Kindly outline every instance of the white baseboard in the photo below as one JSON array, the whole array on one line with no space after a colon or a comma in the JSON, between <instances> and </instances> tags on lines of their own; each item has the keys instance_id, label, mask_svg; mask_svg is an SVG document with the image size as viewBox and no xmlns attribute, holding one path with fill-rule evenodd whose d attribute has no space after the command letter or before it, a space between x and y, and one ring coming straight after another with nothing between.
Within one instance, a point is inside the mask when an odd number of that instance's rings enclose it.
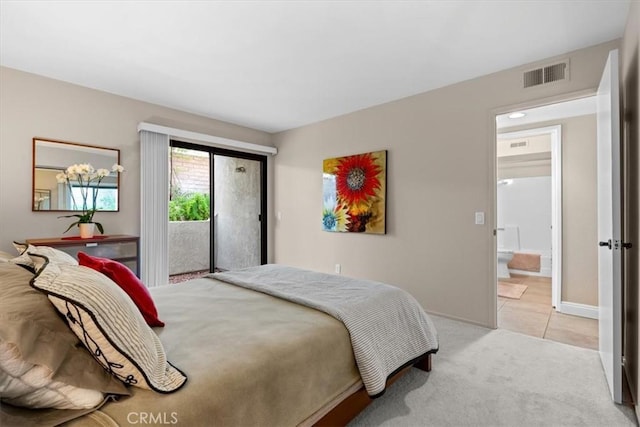
<instances>
[{"instance_id":1,"label":"white baseboard","mask_svg":"<svg viewBox=\"0 0 640 427\"><path fill-rule=\"evenodd\" d=\"M485 324L465 318L442 313L436 311L430 310L425 310L427 314L441 317L470 324L471 324L485 328L497 329L489 325Z\"/></svg>"},{"instance_id":2,"label":"white baseboard","mask_svg":"<svg viewBox=\"0 0 640 427\"><path fill-rule=\"evenodd\" d=\"M596 306L582 304L562 301L556 311L566 314L579 316L594 319L599 319L599 308Z\"/></svg>"}]
</instances>

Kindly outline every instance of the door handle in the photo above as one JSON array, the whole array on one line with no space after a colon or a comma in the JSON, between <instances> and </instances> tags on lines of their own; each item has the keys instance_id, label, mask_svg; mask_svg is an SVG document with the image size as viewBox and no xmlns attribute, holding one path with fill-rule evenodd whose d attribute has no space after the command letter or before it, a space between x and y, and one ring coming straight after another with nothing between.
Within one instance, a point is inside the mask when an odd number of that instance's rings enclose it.
<instances>
[{"instance_id":1,"label":"door handle","mask_svg":"<svg viewBox=\"0 0 640 427\"><path fill-rule=\"evenodd\" d=\"M612 242L610 238L607 242L601 241L599 242L599 246L604 247L602 246L606 246L610 249L612 249Z\"/></svg>"}]
</instances>

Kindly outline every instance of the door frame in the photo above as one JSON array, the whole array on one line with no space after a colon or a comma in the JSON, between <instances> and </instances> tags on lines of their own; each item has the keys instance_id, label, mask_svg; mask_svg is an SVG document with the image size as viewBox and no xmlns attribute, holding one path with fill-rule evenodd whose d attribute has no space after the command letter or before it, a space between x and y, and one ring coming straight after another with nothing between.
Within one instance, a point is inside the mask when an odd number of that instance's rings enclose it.
<instances>
[{"instance_id":1,"label":"door frame","mask_svg":"<svg viewBox=\"0 0 640 427\"><path fill-rule=\"evenodd\" d=\"M552 192L551 222L552 230L552 251L551 255L552 259L551 263L552 269L552 305L558 311L562 312L562 199L562 125L553 125L518 131L508 132L496 134L496 145L499 134L502 139L521 138L525 138L540 135L549 135L551 142L551 170ZM496 159L496 183L498 169ZM497 216L497 196L496 198L496 218Z\"/></svg>"},{"instance_id":2,"label":"door frame","mask_svg":"<svg viewBox=\"0 0 640 427\"><path fill-rule=\"evenodd\" d=\"M493 320L493 327L497 329L498 325L497 311L498 313L497 286L497 240L496 236L497 224L497 148L496 140L498 131L496 121L497 116L520 110L550 105L592 96L596 96L597 88L593 88L584 90L557 95L545 98L534 99L523 102L511 104L489 110L488 114L490 138L492 142L491 146L490 171L489 178L492 191L492 204L493 214L491 219L493 229L492 272L492 280L494 284L492 288Z\"/></svg>"},{"instance_id":3,"label":"door frame","mask_svg":"<svg viewBox=\"0 0 640 427\"><path fill-rule=\"evenodd\" d=\"M170 147L182 148L200 151L209 153L210 159L210 164L209 185L211 190L214 185L214 167L213 156L218 155L256 161L260 162L260 207L261 211L260 216L260 264L267 264L267 252L268 244L267 240L268 226L267 203L267 156L263 155L220 148L213 146L182 141L171 138L169 143ZM210 236L210 271L213 272L215 265L215 227L213 227L215 207L214 205L215 199L211 193L210 202L211 221Z\"/></svg>"}]
</instances>

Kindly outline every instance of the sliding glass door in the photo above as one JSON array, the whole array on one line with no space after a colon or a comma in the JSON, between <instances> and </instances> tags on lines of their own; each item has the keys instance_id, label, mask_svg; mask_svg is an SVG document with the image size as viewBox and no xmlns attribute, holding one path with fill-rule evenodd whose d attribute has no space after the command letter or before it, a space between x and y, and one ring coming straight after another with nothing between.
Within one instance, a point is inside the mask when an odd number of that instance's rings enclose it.
<instances>
[{"instance_id":1,"label":"sliding glass door","mask_svg":"<svg viewBox=\"0 0 640 427\"><path fill-rule=\"evenodd\" d=\"M214 267L220 270L228 270L260 265L262 261L261 238L262 212L261 199L261 161L218 154L214 154L213 170L214 178L214 214L213 218L214 230Z\"/></svg>"},{"instance_id":2,"label":"sliding glass door","mask_svg":"<svg viewBox=\"0 0 640 427\"><path fill-rule=\"evenodd\" d=\"M171 141L171 182L169 240L169 258L171 282L181 281L179 275L188 278L208 272L245 268L266 263L266 157L176 141Z\"/></svg>"}]
</instances>

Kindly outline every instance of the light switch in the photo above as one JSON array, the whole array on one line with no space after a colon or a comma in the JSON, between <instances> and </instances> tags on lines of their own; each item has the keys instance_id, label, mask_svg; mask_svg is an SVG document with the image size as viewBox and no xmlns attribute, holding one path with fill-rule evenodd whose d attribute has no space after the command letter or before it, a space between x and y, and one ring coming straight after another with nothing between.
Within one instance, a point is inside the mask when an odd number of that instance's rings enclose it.
<instances>
[{"instance_id":1,"label":"light switch","mask_svg":"<svg viewBox=\"0 0 640 427\"><path fill-rule=\"evenodd\" d=\"M485 213L483 212L475 212L475 224L478 225L484 225L485 223Z\"/></svg>"}]
</instances>

